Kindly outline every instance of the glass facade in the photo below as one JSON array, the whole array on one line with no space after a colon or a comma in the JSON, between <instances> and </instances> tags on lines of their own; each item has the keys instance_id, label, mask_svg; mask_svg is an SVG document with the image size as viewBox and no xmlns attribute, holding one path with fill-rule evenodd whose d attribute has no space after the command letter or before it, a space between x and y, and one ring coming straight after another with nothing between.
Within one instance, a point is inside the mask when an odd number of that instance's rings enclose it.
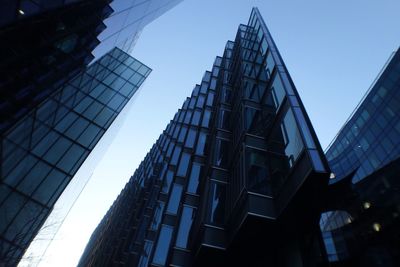
<instances>
[{"instance_id":1,"label":"glass facade","mask_svg":"<svg viewBox=\"0 0 400 267\"><path fill-rule=\"evenodd\" d=\"M8 0L3 3L0 12L0 55L2 59L0 63L0 89L2 93L0 100L0 134L6 131L31 110L44 100L61 85L84 69L88 65L101 57L115 47L130 53L142 29L149 23L176 5L183 0L147 0L143 1L129 0L39 0Z\"/></svg>"},{"instance_id":2,"label":"glass facade","mask_svg":"<svg viewBox=\"0 0 400 267\"><path fill-rule=\"evenodd\" d=\"M398 238L400 234L399 185L398 175L400 167L400 51L396 51L392 57L351 116L328 148L326 155L332 170L328 209L322 216L320 224L324 235L325 244L329 259L334 266L400 266L400 244Z\"/></svg>"},{"instance_id":3,"label":"glass facade","mask_svg":"<svg viewBox=\"0 0 400 267\"><path fill-rule=\"evenodd\" d=\"M126 54L130 52L142 29L149 23L182 1L180 0L113 0L8 0L2 2L0 12L0 87L1 94L0 101L1 182L0 215L0 266L3 260L14 266L47 216L55 202L98 141L149 73L149 69Z\"/></svg>"},{"instance_id":4,"label":"glass facade","mask_svg":"<svg viewBox=\"0 0 400 267\"><path fill-rule=\"evenodd\" d=\"M2 261L14 266L51 211L54 204L88 155L151 71L149 68L116 47L94 64L58 89L39 105L30 112L3 136L1 147L1 177L0 190L1 194L0 205L0 257ZM129 73L128 77L123 75Z\"/></svg>"},{"instance_id":5,"label":"glass facade","mask_svg":"<svg viewBox=\"0 0 400 267\"><path fill-rule=\"evenodd\" d=\"M216 58L211 71L206 71L200 84L195 86L190 97L186 99L124 188L93 234L81 258L79 266L109 266L116 262L134 266L145 261L152 266L212 266L233 265L248 266L256 263L271 264L293 254L299 255L295 261L308 261L319 263L321 259L310 255L319 255L323 246L319 241L318 208L311 201L319 193L309 193L310 188L328 185L328 166L300 99L271 37L256 7L252 12L248 25L240 25L234 42L228 41L222 57ZM270 249L256 255L252 251L260 242ZM299 219L293 209L294 205L307 211L303 219ZM301 253L301 247L307 245L304 240L315 243L309 253ZM300 229L297 237L287 236L286 231L295 228ZM246 243L239 253L234 249L236 243ZM277 231L277 220L285 221L285 227ZM247 231L256 232L258 236L246 235ZM245 236L252 236L252 240L246 240ZM284 246L282 250L275 249Z\"/></svg>"}]
</instances>

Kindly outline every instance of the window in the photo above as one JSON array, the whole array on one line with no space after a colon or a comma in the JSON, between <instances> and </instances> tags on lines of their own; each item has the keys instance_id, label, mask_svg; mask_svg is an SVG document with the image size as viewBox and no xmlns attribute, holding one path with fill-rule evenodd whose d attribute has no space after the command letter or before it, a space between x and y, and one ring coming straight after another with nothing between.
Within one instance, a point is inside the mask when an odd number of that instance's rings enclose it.
<instances>
[{"instance_id":1,"label":"window","mask_svg":"<svg viewBox=\"0 0 400 267\"><path fill-rule=\"evenodd\" d=\"M292 167L294 163L300 154L303 149L303 143L292 111L288 110L281 124L281 129L284 141L285 149L285 153L288 158L290 167Z\"/></svg>"},{"instance_id":2,"label":"window","mask_svg":"<svg viewBox=\"0 0 400 267\"><path fill-rule=\"evenodd\" d=\"M271 91L274 102L274 105L277 112L282 103L285 97L286 93L281 80L278 74L276 75L275 76L274 81L272 87L272 91Z\"/></svg>"},{"instance_id":3,"label":"window","mask_svg":"<svg viewBox=\"0 0 400 267\"><path fill-rule=\"evenodd\" d=\"M205 97L202 95L200 95L199 97L198 95L197 104L196 106L200 108L203 108L205 100Z\"/></svg>"},{"instance_id":4,"label":"window","mask_svg":"<svg viewBox=\"0 0 400 267\"><path fill-rule=\"evenodd\" d=\"M198 126L200 121L201 112L197 110L195 111L194 112L192 120L192 124Z\"/></svg>"},{"instance_id":5,"label":"window","mask_svg":"<svg viewBox=\"0 0 400 267\"><path fill-rule=\"evenodd\" d=\"M227 167L228 162L229 146L229 142L225 140L220 139L216 139L215 148L214 146L213 164L218 167Z\"/></svg>"},{"instance_id":6,"label":"window","mask_svg":"<svg viewBox=\"0 0 400 267\"><path fill-rule=\"evenodd\" d=\"M193 207L185 206L184 205L183 209L180 223L176 241L176 246L179 247L183 248L187 248L187 245L190 231L193 221L195 215Z\"/></svg>"},{"instance_id":7,"label":"window","mask_svg":"<svg viewBox=\"0 0 400 267\"><path fill-rule=\"evenodd\" d=\"M181 158L177 173L177 175L182 177L186 176L187 171L189 164L190 158L190 154L186 153L183 153Z\"/></svg>"},{"instance_id":8,"label":"window","mask_svg":"<svg viewBox=\"0 0 400 267\"><path fill-rule=\"evenodd\" d=\"M150 257L153 245L153 242L148 240L145 240L144 243L143 251L142 251L138 265L140 267L147 267L148 265L149 257Z\"/></svg>"},{"instance_id":9,"label":"window","mask_svg":"<svg viewBox=\"0 0 400 267\"><path fill-rule=\"evenodd\" d=\"M183 126L185 127L182 127L178 138L178 142L182 142L181 143L184 141L187 131L187 127Z\"/></svg>"},{"instance_id":10,"label":"window","mask_svg":"<svg viewBox=\"0 0 400 267\"><path fill-rule=\"evenodd\" d=\"M271 194L270 178L268 171L266 152L261 151L249 148L246 148L246 170L248 189L253 192L264 194Z\"/></svg>"},{"instance_id":11,"label":"window","mask_svg":"<svg viewBox=\"0 0 400 267\"><path fill-rule=\"evenodd\" d=\"M158 200L156 208L154 212L153 219L151 223L150 228L152 230L157 230L159 225L161 221L162 216L165 205L165 203Z\"/></svg>"},{"instance_id":12,"label":"window","mask_svg":"<svg viewBox=\"0 0 400 267\"><path fill-rule=\"evenodd\" d=\"M225 199L225 185L214 181L212 181L211 184L210 191L209 208L207 212L208 212L208 219L210 223L218 224L222 224L224 221Z\"/></svg>"},{"instance_id":13,"label":"window","mask_svg":"<svg viewBox=\"0 0 400 267\"><path fill-rule=\"evenodd\" d=\"M202 123L203 128L204 127L208 127L209 125L209 123L211 115L211 111L207 109L204 112Z\"/></svg>"},{"instance_id":14,"label":"window","mask_svg":"<svg viewBox=\"0 0 400 267\"><path fill-rule=\"evenodd\" d=\"M182 193L183 189L182 185L178 184L174 184L170 197L167 208L167 212L171 214L176 214L178 210Z\"/></svg>"},{"instance_id":15,"label":"window","mask_svg":"<svg viewBox=\"0 0 400 267\"><path fill-rule=\"evenodd\" d=\"M192 115L192 111L188 110L186 113L185 120L184 118L184 123L189 124L190 122L190 120Z\"/></svg>"},{"instance_id":16,"label":"window","mask_svg":"<svg viewBox=\"0 0 400 267\"><path fill-rule=\"evenodd\" d=\"M163 225L160 232L153 258L153 263L161 265L165 265L169 250L171 240L173 232L173 227L167 225Z\"/></svg>"},{"instance_id":17,"label":"window","mask_svg":"<svg viewBox=\"0 0 400 267\"><path fill-rule=\"evenodd\" d=\"M178 161L181 151L181 147L177 146L176 146L171 160L170 164L175 165L177 165Z\"/></svg>"},{"instance_id":18,"label":"window","mask_svg":"<svg viewBox=\"0 0 400 267\"><path fill-rule=\"evenodd\" d=\"M197 194L198 187L199 183L201 167L202 166L196 163L193 163L190 176L188 185L187 190L190 193Z\"/></svg>"},{"instance_id":19,"label":"window","mask_svg":"<svg viewBox=\"0 0 400 267\"><path fill-rule=\"evenodd\" d=\"M185 146L189 148L193 148L194 146L195 141L197 133L197 131L193 129L189 129L189 131L186 141Z\"/></svg>"},{"instance_id":20,"label":"window","mask_svg":"<svg viewBox=\"0 0 400 267\"><path fill-rule=\"evenodd\" d=\"M230 111L224 109L220 109L219 111L218 124L218 128L225 129L229 129L229 123L230 115Z\"/></svg>"},{"instance_id":21,"label":"window","mask_svg":"<svg viewBox=\"0 0 400 267\"><path fill-rule=\"evenodd\" d=\"M208 106L212 106L214 99L214 93L209 93L208 96L206 105Z\"/></svg>"},{"instance_id":22,"label":"window","mask_svg":"<svg viewBox=\"0 0 400 267\"><path fill-rule=\"evenodd\" d=\"M197 144L196 150L196 154L199 155L204 155L204 150L206 142L207 135L205 133L201 132L200 132Z\"/></svg>"},{"instance_id":23,"label":"window","mask_svg":"<svg viewBox=\"0 0 400 267\"><path fill-rule=\"evenodd\" d=\"M162 192L166 193L167 195L169 192L169 190L173 179L174 173L172 171L168 170L167 174L164 180L162 188Z\"/></svg>"}]
</instances>

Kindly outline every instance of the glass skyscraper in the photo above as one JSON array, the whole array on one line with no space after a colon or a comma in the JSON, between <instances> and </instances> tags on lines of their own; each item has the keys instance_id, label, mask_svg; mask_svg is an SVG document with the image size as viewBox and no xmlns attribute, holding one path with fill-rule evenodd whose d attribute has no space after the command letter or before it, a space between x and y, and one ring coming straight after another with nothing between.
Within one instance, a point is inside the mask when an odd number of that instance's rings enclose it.
<instances>
[{"instance_id":1,"label":"glass skyscraper","mask_svg":"<svg viewBox=\"0 0 400 267\"><path fill-rule=\"evenodd\" d=\"M322 150L294 85L272 38L258 10L254 7L247 25L240 25L234 41L228 41L222 57L217 57L211 71L205 72L201 83L195 86L191 96L187 99L155 143L92 235L78 266L112 266L116 265L145 266L321 266L326 263L325 252L319 228L319 218L323 203L319 201L328 185L330 171Z\"/></svg>"},{"instance_id":2,"label":"glass skyscraper","mask_svg":"<svg viewBox=\"0 0 400 267\"><path fill-rule=\"evenodd\" d=\"M3 136L1 169L2 173L0 208L0 257L3 263L12 265L16 263L47 217L56 201L93 148L151 71L150 69L121 50L115 48L72 80L68 82L34 109L14 126L8 133Z\"/></svg>"},{"instance_id":3,"label":"glass skyscraper","mask_svg":"<svg viewBox=\"0 0 400 267\"><path fill-rule=\"evenodd\" d=\"M321 224L328 256L332 266L400 266L400 187L399 177L400 165L400 49L391 58L362 101L350 117L328 149L326 155L333 173L331 177L327 211L322 215Z\"/></svg>"},{"instance_id":4,"label":"glass skyscraper","mask_svg":"<svg viewBox=\"0 0 400 267\"><path fill-rule=\"evenodd\" d=\"M182 1L180 0L148 0L144 1L128 0L44 0L40 1L26 0L9 0L2 4L0 12L0 55L2 59L0 63L0 134L4 132L50 94L66 81L77 74L87 65L105 54L115 47L129 53L143 28L149 23Z\"/></svg>"},{"instance_id":5,"label":"glass skyscraper","mask_svg":"<svg viewBox=\"0 0 400 267\"><path fill-rule=\"evenodd\" d=\"M180 2L182 0L148 0L144 1L126 0L64 0L60 1L48 0L8 0L1 4L0 17L0 55L2 59L0 65L0 151L1 155L0 206L0 264L15 265L53 208L54 204L96 144L150 72L149 68L128 55L144 26Z\"/></svg>"}]
</instances>

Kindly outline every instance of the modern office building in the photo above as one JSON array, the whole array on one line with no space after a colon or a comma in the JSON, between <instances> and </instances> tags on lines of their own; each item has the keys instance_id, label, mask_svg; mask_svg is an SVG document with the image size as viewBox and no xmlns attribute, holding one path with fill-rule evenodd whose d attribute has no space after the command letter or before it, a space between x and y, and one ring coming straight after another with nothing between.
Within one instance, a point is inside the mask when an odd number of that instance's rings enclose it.
<instances>
[{"instance_id":1,"label":"modern office building","mask_svg":"<svg viewBox=\"0 0 400 267\"><path fill-rule=\"evenodd\" d=\"M49 0L8 0L1 4L0 15L0 123L0 150L1 156L0 183L0 263L14 266L50 212L55 202L95 145L149 73L147 67L127 55L130 51L144 26L182 1L180 0L147 0L143 1L127 0L65 0L61 1ZM90 106L86 111L83 106L84 102ZM101 58L100 62L92 63Z\"/></svg>"},{"instance_id":2,"label":"modern office building","mask_svg":"<svg viewBox=\"0 0 400 267\"><path fill-rule=\"evenodd\" d=\"M0 55L2 59L0 65L0 134L4 133L15 123L69 79L79 73L87 65L105 54L115 47L129 53L144 26L182 1L180 0L148 0L144 1L126 0L67 0L63 1L47 0L38 1L28 0L9 0L1 4L0 17Z\"/></svg>"},{"instance_id":3,"label":"modern office building","mask_svg":"<svg viewBox=\"0 0 400 267\"><path fill-rule=\"evenodd\" d=\"M160 136L92 235L78 266L296 266L326 266L326 256L319 228L319 218L323 207L320 199L328 185L330 170L299 96L275 44L258 10L254 7L247 25L240 25L234 42L228 40L222 57L217 57L211 71L205 73L200 84L196 85L192 93Z\"/></svg>"},{"instance_id":4,"label":"modern office building","mask_svg":"<svg viewBox=\"0 0 400 267\"><path fill-rule=\"evenodd\" d=\"M152 70L118 48L114 49L90 66L83 72L62 86L20 120L3 137L1 151L2 158L1 165L2 180L0 186L0 263L9 266L15 265L51 211L54 204L88 155L105 132Z\"/></svg>"},{"instance_id":5,"label":"modern office building","mask_svg":"<svg viewBox=\"0 0 400 267\"><path fill-rule=\"evenodd\" d=\"M389 267L400 266L400 183L399 179L400 161L400 49L391 58L365 96L331 144L326 155L333 173L330 183L330 188L327 206L327 212L322 215L321 224L329 260L332 266L361 266L365 267L385 266Z\"/></svg>"}]
</instances>

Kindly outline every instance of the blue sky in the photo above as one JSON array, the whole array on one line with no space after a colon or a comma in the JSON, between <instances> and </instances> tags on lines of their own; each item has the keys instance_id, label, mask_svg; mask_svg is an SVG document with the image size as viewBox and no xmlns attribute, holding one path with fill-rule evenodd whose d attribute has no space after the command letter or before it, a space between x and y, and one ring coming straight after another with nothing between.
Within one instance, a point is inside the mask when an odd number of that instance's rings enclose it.
<instances>
[{"instance_id":1,"label":"blue sky","mask_svg":"<svg viewBox=\"0 0 400 267\"><path fill-rule=\"evenodd\" d=\"M322 0L306 0L302 1L288 0L184 0L181 4L159 18L145 28L134 49L132 55L153 69L153 71L138 94L134 98L134 102L125 120L116 137L96 169L90 181L66 219L41 266L75 266L92 232L169 121L196 84L200 82L204 71L211 69L215 56L221 55L227 40L234 40L238 24L247 22L252 7L257 5L271 32L301 97L321 143L324 148L329 144L368 88L390 55L400 44L399 16L400 4L399 0L338 0L334 1Z\"/></svg>"}]
</instances>

